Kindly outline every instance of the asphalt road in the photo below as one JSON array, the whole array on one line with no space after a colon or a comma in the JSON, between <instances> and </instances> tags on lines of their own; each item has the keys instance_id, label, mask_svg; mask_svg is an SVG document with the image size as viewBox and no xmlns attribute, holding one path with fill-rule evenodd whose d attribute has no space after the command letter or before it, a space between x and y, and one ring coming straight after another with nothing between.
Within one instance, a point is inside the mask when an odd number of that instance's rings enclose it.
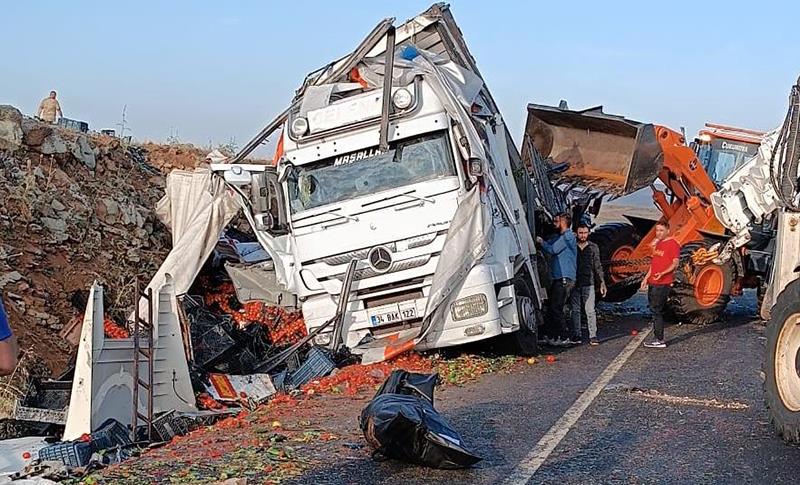
<instances>
[{"instance_id":1,"label":"asphalt road","mask_svg":"<svg viewBox=\"0 0 800 485\"><path fill-rule=\"evenodd\" d=\"M800 483L800 449L786 445L772 433L762 397L760 370L764 344L764 327L752 318L754 307L752 294L731 305L723 322L704 327L680 326L667 327L668 349L636 348L573 424L556 430L566 434L550 453L539 454L540 466L531 468L531 455L544 436L552 436L553 428L584 392L591 389L592 384L633 339L631 329L648 329L641 295L627 304L603 308L607 321L599 330L603 343L598 347L586 346L555 352L558 361L524 366L512 373L488 376L476 384L460 388L445 388L437 397L436 406L461 433L467 444L485 459L473 469L460 471L433 470L393 461L377 462L363 456L311 469L298 480L302 483L384 483L388 484L445 483L502 484L515 474L529 483Z\"/></svg>"}]
</instances>

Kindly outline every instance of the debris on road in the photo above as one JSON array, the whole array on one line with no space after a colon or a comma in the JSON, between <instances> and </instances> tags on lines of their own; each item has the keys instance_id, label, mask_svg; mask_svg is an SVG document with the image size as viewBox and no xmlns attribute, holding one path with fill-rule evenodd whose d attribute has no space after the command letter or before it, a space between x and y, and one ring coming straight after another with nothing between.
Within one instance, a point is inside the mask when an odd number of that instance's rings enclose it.
<instances>
[{"instance_id":1,"label":"debris on road","mask_svg":"<svg viewBox=\"0 0 800 485\"><path fill-rule=\"evenodd\" d=\"M378 455L436 468L453 469L471 467L482 459L464 446L461 437L453 428L433 407L434 388L438 379L438 374L417 374L404 371L394 371L378 391L373 399L362 412L359 421L361 429L367 441Z\"/></svg>"},{"instance_id":2,"label":"debris on road","mask_svg":"<svg viewBox=\"0 0 800 485\"><path fill-rule=\"evenodd\" d=\"M750 405L735 401L724 401L713 398L709 399L705 398L696 398L685 396L674 396L652 389L642 389L633 387L626 390L629 394L649 400L665 402L670 404L674 404L712 408L739 411L749 409Z\"/></svg>"},{"instance_id":3,"label":"debris on road","mask_svg":"<svg viewBox=\"0 0 800 485\"><path fill-rule=\"evenodd\" d=\"M265 374L237 375L230 375L210 373L208 377L210 384L207 389L211 397L217 401L239 403L246 403L249 405L256 405L261 403L277 392L269 375Z\"/></svg>"}]
</instances>

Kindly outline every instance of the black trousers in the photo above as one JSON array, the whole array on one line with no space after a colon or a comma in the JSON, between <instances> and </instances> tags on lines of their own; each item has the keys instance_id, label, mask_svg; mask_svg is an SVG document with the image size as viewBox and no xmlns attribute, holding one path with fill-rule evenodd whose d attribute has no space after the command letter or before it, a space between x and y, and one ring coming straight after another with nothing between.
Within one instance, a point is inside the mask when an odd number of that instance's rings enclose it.
<instances>
[{"instance_id":1,"label":"black trousers","mask_svg":"<svg viewBox=\"0 0 800 485\"><path fill-rule=\"evenodd\" d=\"M564 307L574 287L574 281L568 278L552 279L549 295L549 302L547 324L548 332L551 337L571 337L570 327L564 313Z\"/></svg>"},{"instance_id":2,"label":"black trousers","mask_svg":"<svg viewBox=\"0 0 800 485\"><path fill-rule=\"evenodd\" d=\"M650 285L648 291L648 296L649 306L652 313L653 321L653 329L655 339L662 341L664 340L664 331L665 309L671 286L667 285Z\"/></svg>"}]
</instances>

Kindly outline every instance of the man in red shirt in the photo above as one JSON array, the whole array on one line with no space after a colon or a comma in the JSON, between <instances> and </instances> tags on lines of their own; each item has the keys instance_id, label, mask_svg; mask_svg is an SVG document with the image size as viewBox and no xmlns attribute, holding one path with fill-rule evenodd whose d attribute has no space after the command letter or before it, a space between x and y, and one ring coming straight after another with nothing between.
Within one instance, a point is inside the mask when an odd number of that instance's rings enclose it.
<instances>
[{"instance_id":1,"label":"man in red shirt","mask_svg":"<svg viewBox=\"0 0 800 485\"><path fill-rule=\"evenodd\" d=\"M664 316L665 308L674 277L674 271L678 268L681 246L674 238L669 237L669 224L664 221L660 221L656 224L653 254L650 267L641 285L641 291L648 290L648 299L653 318L653 325L654 339L650 342L646 342L643 346L651 348L665 348L666 344L664 340Z\"/></svg>"}]
</instances>

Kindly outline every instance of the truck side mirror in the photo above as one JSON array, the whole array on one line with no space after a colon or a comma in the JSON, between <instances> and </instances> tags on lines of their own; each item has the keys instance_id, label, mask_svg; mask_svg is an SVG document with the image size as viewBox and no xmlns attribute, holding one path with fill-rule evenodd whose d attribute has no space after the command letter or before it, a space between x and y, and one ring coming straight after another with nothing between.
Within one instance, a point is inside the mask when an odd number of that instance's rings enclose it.
<instances>
[{"instance_id":1,"label":"truck side mirror","mask_svg":"<svg viewBox=\"0 0 800 485\"><path fill-rule=\"evenodd\" d=\"M287 219L285 213L284 198L279 181L279 177L274 167L269 167L267 170L253 177L251 192L251 201L253 205L254 212L259 215L260 229L272 232L279 232L287 230Z\"/></svg>"},{"instance_id":2,"label":"truck side mirror","mask_svg":"<svg viewBox=\"0 0 800 485\"><path fill-rule=\"evenodd\" d=\"M295 166L290 162L285 162L284 163L282 159L278 166L277 171L277 182L280 184L284 183L292 172Z\"/></svg>"},{"instance_id":3,"label":"truck side mirror","mask_svg":"<svg viewBox=\"0 0 800 485\"><path fill-rule=\"evenodd\" d=\"M257 223L258 221L258 229L264 231L271 232L277 229L277 224L275 219L270 212L266 212L259 217Z\"/></svg>"}]
</instances>

